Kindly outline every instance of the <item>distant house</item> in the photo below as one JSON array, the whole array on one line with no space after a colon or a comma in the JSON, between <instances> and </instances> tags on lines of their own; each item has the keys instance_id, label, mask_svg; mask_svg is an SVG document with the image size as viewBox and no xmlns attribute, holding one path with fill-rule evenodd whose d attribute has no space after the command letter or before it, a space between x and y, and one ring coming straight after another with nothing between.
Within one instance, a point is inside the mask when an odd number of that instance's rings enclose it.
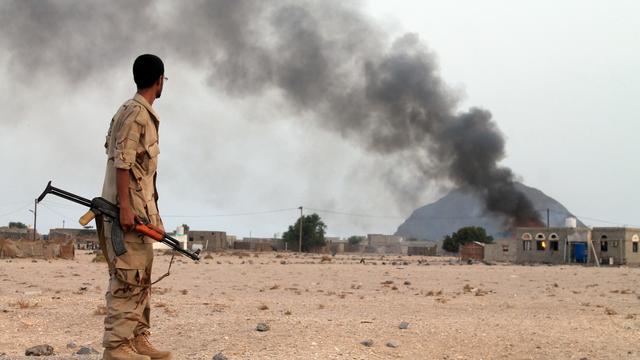
<instances>
[{"instance_id":1,"label":"distant house","mask_svg":"<svg viewBox=\"0 0 640 360\"><path fill-rule=\"evenodd\" d=\"M406 241L401 244L401 252L403 255L414 256L437 256L437 245L435 242L427 241Z\"/></svg>"},{"instance_id":2,"label":"distant house","mask_svg":"<svg viewBox=\"0 0 640 360\"><path fill-rule=\"evenodd\" d=\"M0 228L0 239L21 240L33 240L33 228L26 228L10 227L4 226ZM36 234L36 240L40 239L39 234Z\"/></svg>"},{"instance_id":3,"label":"distant house","mask_svg":"<svg viewBox=\"0 0 640 360\"><path fill-rule=\"evenodd\" d=\"M72 228L55 228L49 230L48 241L56 242L65 241L70 241L75 245L76 249L85 250L95 250L100 248L98 235L96 229Z\"/></svg>"},{"instance_id":4,"label":"distant house","mask_svg":"<svg viewBox=\"0 0 640 360\"><path fill-rule=\"evenodd\" d=\"M175 231L168 234L177 240L180 244L183 249L189 248L188 242L188 238L184 231L184 226L178 226ZM171 249L169 246L161 242L154 241L152 246L154 250L167 250Z\"/></svg>"},{"instance_id":5,"label":"distant house","mask_svg":"<svg viewBox=\"0 0 640 360\"><path fill-rule=\"evenodd\" d=\"M401 243L405 239L401 236L394 235L372 234L367 234L367 246L364 251L369 253L390 254L402 254Z\"/></svg>"},{"instance_id":6,"label":"distant house","mask_svg":"<svg viewBox=\"0 0 640 360\"><path fill-rule=\"evenodd\" d=\"M516 239L517 247L516 262L521 263L544 263L553 264L576 263L587 263L592 261L591 236L591 231L587 228L518 228L516 231Z\"/></svg>"},{"instance_id":7,"label":"distant house","mask_svg":"<svg viewBox=\"0 0 640 360\"><path fill-rule=\"evenodd\" d=\"M480 261L484 260L485 243L475 242L476 241L461 245L459 251L461 260L465 261L466 260L473 260Z\"/></svg>"},{"instance_id":8,"label":"distant house","mask_svg":"<svg viewBox=\"0 0 640 360\"><path fill-rule=\"evenodd\" d=\"M188 234L188 248L193 250L198 249L205 251L218 251L230 248L229 247L226 232L221 231L197 230L189 230L187 236Z\"/></svg>"},{"instance_id":9,"label":"distant house","mask_svg":"<svg viewBox=\"0 0 640 360\"><path fill-rule=\"evenodd\" d=\"M517 242L513 239L499 239L491 243L485 244L484 251L484 260L494 262L515 262L517 253Z\"/></svg>"},{"instance_id":10,"label":"distant house","mask_svg":"<svg viewBox=\"0 0 640 360\"><path fill-rule=\"evenodd\" d=\"M640 228L610 227L596 227L592 229L591 234L594 249L599 261L603 264L620 265L618 264L636 265L640 265L640 252L639 248L640 238Z\"/></svg>"},{"instance_id":11,"label":"distant house","mask_svg":"<svg viewBox=\"0 0 640 360\"><path fill-rule=\"evenodd\" d=\"M338 237L325 237L326 247L329 253L334 254L341 254L345 252L345 247L348 243L347 240L343 240Z\"/></svg>"},{"instance_id":12,"label":"distant house","mask_svg":"<svg viewBox=\"0 0 640 360\"><path fill-rule=\"evenodd\" d=\"M233 248L239 250L244 250L261 252L266 251L276 251L284 249L284 242L282 239L274 238L258 238L253 237L249 238L244 238L241 240L236 240L234 243Z\"/></svg>"}]
</instances>

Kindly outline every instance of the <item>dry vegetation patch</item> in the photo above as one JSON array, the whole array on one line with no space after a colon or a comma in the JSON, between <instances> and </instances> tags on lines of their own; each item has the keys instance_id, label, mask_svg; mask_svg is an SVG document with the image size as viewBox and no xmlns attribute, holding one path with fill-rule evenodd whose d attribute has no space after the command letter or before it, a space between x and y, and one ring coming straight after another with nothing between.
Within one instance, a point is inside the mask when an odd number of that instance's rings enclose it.
<instances>
[{"instance_id":1,"label":"dry vegetation patch","mask_svg":"<svg viewBox=\"0 0 640 360\"><path fill-rule=\"evenodd\" d=\"M23 309L35 308L39 306L39 303L35 301L33 302L27 299L19 299L15 302L10 304L13 306L18 308Z\"/></svg>"}]
</instances>

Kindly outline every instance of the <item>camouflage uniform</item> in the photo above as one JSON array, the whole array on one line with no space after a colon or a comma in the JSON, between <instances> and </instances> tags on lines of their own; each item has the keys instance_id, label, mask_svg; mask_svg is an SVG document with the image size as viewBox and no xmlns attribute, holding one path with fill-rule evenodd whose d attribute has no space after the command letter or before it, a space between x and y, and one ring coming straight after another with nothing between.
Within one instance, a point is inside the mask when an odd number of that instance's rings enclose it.
<instances>
[{"instance_id":1,"label":"camouflage uniform","mask_svg":"<svg viewBox=\"0 0 640 360\"><path fill-rule=\"evenodd\" d=\"M124 103L112 119L105 145L108 158L102 196L109 201L119 204L116 183L116 168L129 170L129 193L131 209L135 215L149 220L154 225L162 227L162 222L157 209L157 201L158 197L155 184L158 153L158 134L159 118L149 103L138 93L133 98ZM97 221L102 249L108 261L110 278L106 294L107 314L104 321L105 327L103 342L104 348L115 348L150 329L150 286L153 257L152 244L154 240L132 232L124 232L124 243L127 253L116 257L110 240L112 223L104 217L101 221Z\"/></svg>"}]
</instances>

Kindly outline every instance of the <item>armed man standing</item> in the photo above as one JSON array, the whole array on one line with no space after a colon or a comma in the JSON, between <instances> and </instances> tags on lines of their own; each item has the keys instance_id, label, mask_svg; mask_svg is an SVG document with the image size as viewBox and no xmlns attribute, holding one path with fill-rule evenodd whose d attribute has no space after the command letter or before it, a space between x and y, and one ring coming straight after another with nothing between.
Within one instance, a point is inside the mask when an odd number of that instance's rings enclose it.
<instances>
[{"instance_id":1,"label":"armed man standing","mask_svg":"<svg viewBox=\"0 0 640 360\"><path fill-rule=\"evenodd\" d=\"M133 64L133 77L138 89L135 96L123 104L112 119L105 145L108 158L102 196L120 207L120 223L124 231L124 242L127 252L117 257L110 241L112 224L105 216L97 220L101 246L108 261L110 279L106 295L107 313L104 322L105 328L103 340L104 351L103 360L150 360L171 359L171 352L157 350L150 342L150 296L153 255L152 244L154 240L132 230L136 221L146 221L162 229L162 222L157 209L156 169L159 151L158 144L159 117L152 107L155 99L160 98L165 80L163 61L155 55L145 54L138 57Z\"/></svg>"}]
</instances>

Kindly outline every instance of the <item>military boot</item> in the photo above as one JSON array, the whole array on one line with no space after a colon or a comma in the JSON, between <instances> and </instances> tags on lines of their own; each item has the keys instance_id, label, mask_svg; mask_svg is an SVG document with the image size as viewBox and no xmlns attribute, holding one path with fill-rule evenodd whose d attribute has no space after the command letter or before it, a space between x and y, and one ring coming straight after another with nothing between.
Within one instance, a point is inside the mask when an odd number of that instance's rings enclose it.
<instances>
[{"instance_id":1,"label":"military boot","mask_svg":"<svg viewBox=\"0 0 640 360\"><path fill-rule=\"evenodd\" d=\"M161 351L157 349L149 342L150 332L145 332L138 335L133 339L133 345L138 354L146 355L152 359L150 360L171 360L172 356L171 352L167 351Z\"/></svg>"},{"instance_id":2,"label":"military boot","mask_svg":"<svg viewBox=\"0 0 640 360\"><path fill-rule=\"evenodd\" d=\"M115 348L110 348L105 350L103 354L103 360L148 360L152 359L148 356L137 353L130 342L126 342Z\"/></svg>"}]
</instances>

